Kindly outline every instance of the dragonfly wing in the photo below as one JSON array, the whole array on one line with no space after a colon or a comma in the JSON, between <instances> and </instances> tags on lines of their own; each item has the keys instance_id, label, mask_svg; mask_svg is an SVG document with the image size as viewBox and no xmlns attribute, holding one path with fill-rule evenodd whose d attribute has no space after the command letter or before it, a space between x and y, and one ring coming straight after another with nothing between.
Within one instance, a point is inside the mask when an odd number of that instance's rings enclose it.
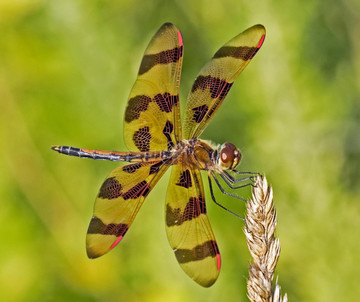
<instances>
[{"instance_id":1,"label":"dragonfly wing","mask_svg":"<svg viewBox=\"0 0 360 302\"><path fill-rule=\"evenodd\" d=\"M198 137L203 131L225 98L236 79L255 55L262 45L265 37L265 28L261 25L255 25L235 37L220 48L209 62L202 68L193 85L187 100L185 119L183 125L183 134L185 139L189 139L193 137Z\"/></svg>"},{"instance_id":2,"label":"dragonfly wing","mask_svg":"<svg viewBox=\"0 0 360 302\"><path fill-rule=\"evenodd\" d=\"M197 169L190 169L188 166L176 165L173 166L167 194L165 214L166 218L166 229L169 242L182 269L196 282L205 287L211 286L217 279L220 269L220 254L206 211L205 196L200 171Z\"/></svg>"},{"instance_id":3,"label":"dragonfly wing","mask_svg":"<svg viewBox=\"0 0 360 302\"><path fill-rule=\"evenodd\" d=\"M172 148L176 143L182 139L181 134L180 108L179 97L179 90L183 53L183 44L180 31L171 23L165 23L153 37L145 51L139 70L137 79L131 91L125 112L124 125L124 132L125 142L129 150L142 152L166 150Z\"/></svg>"},{"instance_id":4,"label":"dragonfly wing","mask_svg":"<svg viewBox=\"0 0 360 302\"><path fill-rule=\"evenodd\" d=\"M101 187L94 206L94 215L91 220L89 226L86 239L87 253L89 258L96 258L106 253L117 245L125 235L144 201L147 196L169 166L162 161L149 163L139 163L131 164L119 167L112 171L106 179Z\"/></svg>"}]
</instances>

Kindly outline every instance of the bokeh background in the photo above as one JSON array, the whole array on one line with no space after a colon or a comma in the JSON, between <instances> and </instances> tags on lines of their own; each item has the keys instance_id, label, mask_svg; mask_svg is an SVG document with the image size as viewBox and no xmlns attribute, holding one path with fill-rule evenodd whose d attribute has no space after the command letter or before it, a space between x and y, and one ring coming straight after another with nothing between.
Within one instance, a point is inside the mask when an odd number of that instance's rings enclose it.
<instances>
[{"instance_id":1,"label":"bokeh background","mask_svg":"<svg viewBox=\"0 0 360 302\"><path fill-rule=\"evenodd\" d=\"M107 150L125 150L122 135L122 120L128 94L135 79L144 50L151 37L164 22L171 21L182 30L185 49L180 98L184 102L198 71L220 46L243 30L257 23L265 25L268 33L263 47L235 84L223 105L202 137L220 143L230 140L243 151L243 161L239 169L264 172L273 186L278 217L277 235L280 239L282 250L276 273L283 291L288 293L289 301L355 301L360 295L360 189L359 185L360 171L360 2L356 0L249 1L135 0L68 0L56 1L34 0L0 0L0 170L0 301L246 301L246 282L250 258L243 232L244 223L207 200L208 211L222 255L222 271L216 284L208 289L201 288L182 272L167 242L164 225L164 202L169 173L165 175L148 198L126 237L114 251L96 260L88 260L85 250L85 236L97 192L104 179L119 164L62 156L50 150L50 146L58 144ZM244 204L216 191L217 200L244 216ZM240 193L247 198L250 194L249 189Z\"/></svg>"}]
</instances>

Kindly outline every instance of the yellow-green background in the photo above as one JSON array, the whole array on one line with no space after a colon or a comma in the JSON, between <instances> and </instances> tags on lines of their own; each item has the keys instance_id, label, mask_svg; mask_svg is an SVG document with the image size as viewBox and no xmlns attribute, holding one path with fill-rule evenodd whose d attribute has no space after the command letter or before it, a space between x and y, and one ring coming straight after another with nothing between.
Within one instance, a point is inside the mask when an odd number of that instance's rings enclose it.
<instances>
[{"instance_id":1,"label":"yellow-green background","mask_svg":"<svg viewBox=\"0 0 360 302\"><path fill-rule=\"evenodd\" d=\"M233 87L226 101L202 137L219 143L230 141L239 146L244 155L241 169L264 172L273 186L278 217L277 235L280 239L282 250L276 273L283 291L288 293L289 301L355 301L360 295L360 190L359 185L360 171L360 4L358 0L244 1L206 1L180 0L176 1L66 0L56 1L34 0L0 0L0 170L0 301L246 301L247 270L250 258L242 231L243 222L214 205L208 197L208 210L222 255L222 269L218 281L209 289L202 288L185 275L178 265L166 239L163 209L168 173L151 193L126 237L114 251L96 260L88 260L85 250L85 236L95 197L104 177L119 164L62 156L51 151L50 146L59 144L108 150L125 150L122 135L122 120L128 94L133 83L146 45L161 24L168 21L175 23L182 31L185 49L180 98L184 101L198 71L221 45L248 27L261 22L267 29L267 36L263 47ZM244 203L226 198L217 190L217 200L244 216ZM239 193L249 197L249 189Z\"/></svg>"}]
</instances>

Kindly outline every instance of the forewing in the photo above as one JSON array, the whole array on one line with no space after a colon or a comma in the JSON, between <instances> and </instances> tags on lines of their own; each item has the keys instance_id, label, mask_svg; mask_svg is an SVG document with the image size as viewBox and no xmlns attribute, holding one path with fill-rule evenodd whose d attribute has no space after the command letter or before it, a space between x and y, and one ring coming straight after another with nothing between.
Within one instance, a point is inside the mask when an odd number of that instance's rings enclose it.
<instances>
[{"instance_id":1,"label":"forewing","mask_svg":"<svg viewBox=\"0 0 360 302\"><path fill-rule=\"evenodd\" d=\"M139 70L137 79L131 91L125 112L124 125L124 132L125 142L129 150L142 152L166 150L172 148L176 142L181 141L181 129L179 95L179 89L182 63L183 53L183 44L180 31L171 23L165 23L153 37L145 51Z\"/></svg>"},{"instance_id":2,"label":"forewing","mask_svg":"<svg viewBox=\"0 0 360 302\"><path fill-rule=\"evenodd\" d=\"M144 201L152 189L168 167L164 161L159 162L130 164L116 168L106 179L101 187L94 206L94 215L91 219L86 238L87 253L89 258L96 258L106 253L117 245L125 235Z\"/></svg>"},{"instance_id":3,"label":"forewing","mask_svg":"<svg viewBox=\"0 0 360 302\"><path fill-rule=\"evenodd\" d=\"M166 218L166 229L169 242L182 269L193 279L202 286L207 287L211 286L217 279L220 269L220 256L219 251L206 211L205 196L200 171L197 169L191 169L185 165L176 165L173 166L167 194L165 214Z\"/></svg>"},{"instance_id":4,"label":"forewing","mask_svg":"<svg viewBox=\"0 0 360 302\"><path fill-rule=\"evenodd\" d=\"M210 61L202 68L193 85L187 100L185 118L183 125L183 134L185 139L189 139L200 135L222 103L236 79L255 55L262 45L265 37L265 28L261 25L255 25L238 35L228 42L218 50Z\"/></svg>"}]
</instances>

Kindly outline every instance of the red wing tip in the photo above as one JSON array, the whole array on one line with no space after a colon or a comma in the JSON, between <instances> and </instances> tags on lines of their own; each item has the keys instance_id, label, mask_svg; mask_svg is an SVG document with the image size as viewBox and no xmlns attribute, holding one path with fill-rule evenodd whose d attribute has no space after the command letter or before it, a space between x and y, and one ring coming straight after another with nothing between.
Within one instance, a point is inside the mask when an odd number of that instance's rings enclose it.
<instances>
[{"instance_id":1,"label":"red wing tip","mask_svg":"<svg viewBox=\"0 0 360 302\"><path fill-rule=\"evenodd\" d=\"M260 48L261 47L263 43L265 38L265 34L263 35L262 36L260 40L258 46L257 44L257 48Z\"/></svg>"},{"instance_id":2,"label":"red wing tip","mask_svg":"<svg viewBox=\"0 0 360 302\"><path fill-rule=\"evenodd\" d=\"M218 254L216 255L217 261L217 269L220 270L221 266L221 258L220 254Z\"/></svg>"},{"instance_id":3,"label":"red wing tip","mask_svg":"<svg viewBox=\"0 0 360 302\"><path fill-rule=\"evenodd\" d=\"M123 236L119 236L115 242L111 245L110 249L112 249L122 240Z\"/></svg>"},{"instance_id":4,"label":"red wing tip","mask_svg":"<svg viewBox=\"0 0 360 302\"><path fill-rule=\"evenodd\" d=\"M182 46L183 44L182 36L180 31L178 31L178 33L179 45Z\"/></svg>"}]
</instances>

